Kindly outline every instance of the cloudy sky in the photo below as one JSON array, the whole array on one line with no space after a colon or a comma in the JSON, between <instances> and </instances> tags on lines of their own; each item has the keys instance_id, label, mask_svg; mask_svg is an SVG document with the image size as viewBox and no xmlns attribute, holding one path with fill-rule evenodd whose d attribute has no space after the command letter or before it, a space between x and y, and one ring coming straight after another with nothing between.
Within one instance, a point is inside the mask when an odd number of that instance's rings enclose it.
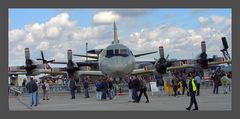
<instances>
[{"instance_id":1,"label":"cloudy sky","mask_svg":"<svg viewBox=\"0 0 240 119\"><path fill-rule=\"evenodd\" d=\"M164 46L165 54L169 54L171 58L181 59L194 58L201 52L200 42L204 40L207 44L208 58L215 54L222 57L220 50L222 47L221 37L225 36L228 42L230 55L232 47L231 26L231 9L9 9L9 66L25 64L24 57L24 48L26 47L30 48L31 54L31 58L35 59L40 57L40 50L44 51L46 59L55 59L58 61L67 61L66 55L67 49L72 49L74 54L85 54L85 45L88 41L88 49L104 48L113 41L113 21L116 21L120 43L124 44L132 50L134 54L152 51L158 51L158 46ZM138 58L135 60L153 60L153 58L159 58L159 53ZM75 60L84 60L85 58L74 57Z\"/></svg>"}]
</instances>

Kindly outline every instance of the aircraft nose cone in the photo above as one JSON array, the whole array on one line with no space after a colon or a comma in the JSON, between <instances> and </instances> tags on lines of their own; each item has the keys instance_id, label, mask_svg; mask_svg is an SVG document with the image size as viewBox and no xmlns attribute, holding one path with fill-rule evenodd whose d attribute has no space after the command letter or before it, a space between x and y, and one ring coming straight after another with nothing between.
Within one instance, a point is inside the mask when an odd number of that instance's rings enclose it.
<instances>
[{"instance_id":1,"label":"aircraft nose cone","mask_svg":"<svg viewBox=\"0 0 240 119\"><path fill-rule=\"evenodd\" d=\"M114 73L115 72L123 71L126 66L127 65L116 63L113 64L113 65L108 68L112 67L111 68L111 69Z\"/></svg>"}]
</instances>

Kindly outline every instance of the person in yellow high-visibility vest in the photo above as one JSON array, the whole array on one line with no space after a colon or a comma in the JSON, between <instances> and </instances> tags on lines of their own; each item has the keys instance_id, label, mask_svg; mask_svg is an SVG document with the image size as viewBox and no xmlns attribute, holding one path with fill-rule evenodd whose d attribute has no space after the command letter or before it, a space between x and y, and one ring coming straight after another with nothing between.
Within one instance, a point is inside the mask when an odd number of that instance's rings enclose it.
<instances>
[{"instance_id":1,"label":"person in yellow high-visibility vest","mask_svg":"<svg viewBox=\"0 0 240 119\"><path fill-rule=\"evenodd\" d=\"M190 96L190 105L185 109L189 111L189 109L190 111L193 104L195 105L195 108L192 110L198 110L198 105L196 99L195 95L196 96L197 89L195 80L193 78L192 74L188 74L187 79L188 77L189 82L188 85L188 89Z\"/></svg>"}]
</instances>

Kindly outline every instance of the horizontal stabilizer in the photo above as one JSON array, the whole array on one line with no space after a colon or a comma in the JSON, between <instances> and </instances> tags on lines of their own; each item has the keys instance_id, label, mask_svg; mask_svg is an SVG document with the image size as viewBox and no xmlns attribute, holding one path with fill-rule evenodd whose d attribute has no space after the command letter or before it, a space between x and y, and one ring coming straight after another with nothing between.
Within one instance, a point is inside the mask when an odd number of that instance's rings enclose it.
<instances>
[{"instance_id":1,"label":"horizontal stabilizer","mask_svg":"<svg viewBox=\"0 0 240 119\"><path fill-rule=\"evenodd\" d=\"M87 53L92 54L99 54L104 50L102 49L95 49L87 51Z\"/></svg>"}]
</instances>

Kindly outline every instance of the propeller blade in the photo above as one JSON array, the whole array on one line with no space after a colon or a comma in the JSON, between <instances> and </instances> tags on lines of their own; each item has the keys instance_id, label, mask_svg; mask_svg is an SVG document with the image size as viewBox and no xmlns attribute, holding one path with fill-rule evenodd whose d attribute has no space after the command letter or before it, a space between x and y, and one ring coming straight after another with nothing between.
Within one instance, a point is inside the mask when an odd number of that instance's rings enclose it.
<instances>
[{"instance_id":1,"label":"propeller blade","mask_svg":"<svg viewBox=\"0 0 240 119\"><path fill-rule=\"evenodd\" d=\"M41 51L41 55L43 62L45 60L44 55L42 49Z\"/></svg>"},{"instance_id":2,"label":"propeller blade","mask_svg":"<svg viewBox=\"0 0 240 119\"><path fill-rule=\"evenodd\" d=\"M50 63L55 61L55 59L47 61L47 63Z\"/></svg>"},{"instance_id":3,"label":"propeller blade","mask_svg":"<svg viewBox=\"0 0 240 119\"><path fill-rule=\"evenodd\" d=\"M39 58L38 58L35 60L44 60Z\"/></svg>"},{"instance_id":4,"label":"propeller blade","mask_svg":"<svg viewBox=\"0 0 240 119\"><path fill-rule=\"evenodd\" d=\"M169 54L168 54L166 58L166 60L168 60Z\"/></svg>"},{"instance_id":5,"label":"propeller blade","mask_svg":"<svg viewBox=\"0 0 240 119\"><path fill-rule=\"evenodd\" d=\"M229 48L226 38L227 37L222 37L222 43L225 51L226 50Z\"/></svg>"}]
</instances>

